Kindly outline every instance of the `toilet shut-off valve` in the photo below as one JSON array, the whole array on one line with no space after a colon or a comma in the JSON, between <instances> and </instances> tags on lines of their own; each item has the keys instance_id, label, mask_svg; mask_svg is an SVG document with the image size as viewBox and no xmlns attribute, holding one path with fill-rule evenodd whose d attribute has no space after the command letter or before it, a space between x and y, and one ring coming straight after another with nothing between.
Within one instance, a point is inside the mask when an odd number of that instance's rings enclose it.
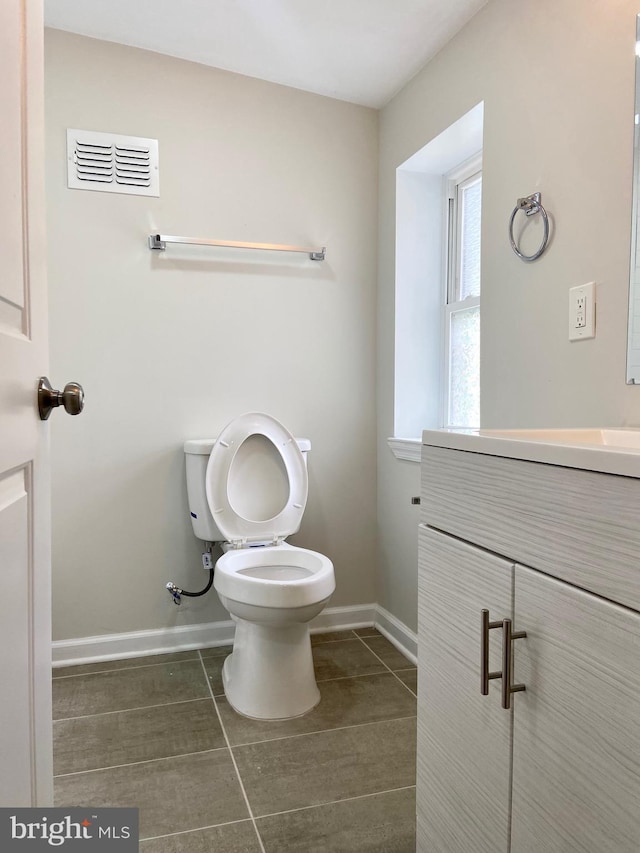
<instances>
[{"instance_id":1,"label":"toilet shut-off valve","mask_svg":"<svg viewBox=\"0 0 640 853\"><path fill-rule=\"evenodd\" d=\"M209 578L207 584L202 590L195 592L191 592L178 587L175 583L171 582L166 583L165 587L172 597L173 601L176 605L181 605L183 596L194 597L200 597L208 592L213 584L215 561L212 552L214 545L211 543L207 543L206 550L202 555L202 560L203 568L209 572Z\"/></svg>"},{"instance_id":2,"label":"toilet shut-off valve","mask_svg":"<svg viewBox=\"0 0 640 853\"><path fill-rule=\"evenodd\" d=\"M181 600L182 590L177 587L173 582L168 582L165 587L169 592L171 594L174 604L179 605L181 604Z\"/></svg>"}]
</instances>

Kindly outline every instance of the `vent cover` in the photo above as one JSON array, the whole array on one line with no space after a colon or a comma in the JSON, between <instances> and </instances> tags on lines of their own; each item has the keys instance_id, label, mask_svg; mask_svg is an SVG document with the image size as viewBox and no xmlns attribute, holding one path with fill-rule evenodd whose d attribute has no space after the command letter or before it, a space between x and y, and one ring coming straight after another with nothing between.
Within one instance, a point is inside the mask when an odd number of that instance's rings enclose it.
<instances>
[{"instance_id":1,"label":"vent cover","mask_svg":"<svg viewBox=\"0 0 640 853\"><path fill-rule=\"evenodd\" d=\"M159 197L159 173L158 140L71 129L67 129L68 188L151 196Z\"/></svg>"}]
</instances>

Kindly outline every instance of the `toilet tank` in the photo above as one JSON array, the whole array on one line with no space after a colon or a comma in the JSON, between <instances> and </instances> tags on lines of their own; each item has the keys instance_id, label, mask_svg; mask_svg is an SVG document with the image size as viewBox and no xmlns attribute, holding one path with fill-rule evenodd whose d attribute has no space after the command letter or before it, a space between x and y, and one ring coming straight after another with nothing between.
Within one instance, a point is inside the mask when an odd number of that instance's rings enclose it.
<instances>
[{"instance_id":1,"label":"toilet tank","mask_svg":"<svg viewBox=\"0 0 640 853\"><path fill-rule=\"evenodd\" d=\"M210 454L216 439L207 439L187 440L184 445L189 512L195 536L199 539L209 542L224 542L225 538L218 528L209 509L205 490L206 472ZM307 454L311 447L310 439L300 438L295 439L302 453L306 466L307 462Z\"/></svg>"}]
</instances>

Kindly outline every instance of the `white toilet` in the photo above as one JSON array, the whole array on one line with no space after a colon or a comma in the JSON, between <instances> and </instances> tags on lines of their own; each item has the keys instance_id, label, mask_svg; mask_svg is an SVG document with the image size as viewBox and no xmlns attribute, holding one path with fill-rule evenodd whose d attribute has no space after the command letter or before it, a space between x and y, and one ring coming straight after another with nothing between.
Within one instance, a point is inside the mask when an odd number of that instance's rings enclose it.
<instances>
[{"instance_id":1,"label":"white toilet","mask_svg":"<svg viewBox=\"0 0 640 853\"><path fill-rule=\"evenodd\" d=\"M214 585L222 602L236 623L233 651L223 665L223 683L227 699L237 712L256 719L282 719L302 715L316 705L320 698L314 675L308 622L323 610L335 588L333 563L320 553L286 544L285 537L298 531L307 500L308 484L306 456L311 444L305 439L296 440L277 419L262 413L248 413L231 422L215 440L186 441L185 446L189 506L195 535L208 542L222 542L224 552L215 565Z\"/></svg>"}]
</instances>

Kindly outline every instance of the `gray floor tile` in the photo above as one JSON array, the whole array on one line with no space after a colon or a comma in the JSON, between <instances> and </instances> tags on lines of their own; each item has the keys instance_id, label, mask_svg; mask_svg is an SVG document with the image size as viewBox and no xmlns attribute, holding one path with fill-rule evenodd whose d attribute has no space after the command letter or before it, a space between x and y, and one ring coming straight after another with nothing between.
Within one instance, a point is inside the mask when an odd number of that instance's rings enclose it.
<instances>
[{"instance_id":1,"label":"gray floor tile","mask_svg":"<svg viewBox=\"0 0 640 853\"><path fill-rule=\"evenodd\" d=\"M359 639L354 639L321 644L313 646L313 654L316 677L318 681L330 678L369 674L386 671L386 668Z\"/></svg>"},{"instance_id":2,"label":"gray floor tile","mask_svg":"<svg viewBox=\"0 0 640 853\"><path fill-rule=\"evenodd\" d=\"M388 792L354 800L350 800L259 819L257 825L267 853L327 853L331 851L339 853L415 853L416 838L415 827L415 788Z\"/></svg>"},{"instance_id":3,"label":"gray floor tile","mask_svg":"<svg viewBox=\"0 0 640 853\"><path fill-rule=\"evenodd\" d=\"M190 651L137 657L86 664L53 668L52 677L57 678L65 676L87 674L157 664L199 659L197 650Z\"/></svg>"},{"instance_id":4,"label":"gray floor tile","mask_svg":"<svg viewBox=\"0 0 640 853\"><path fill-rule=\"evenodd\" d=\"M58 774L71 773L220 748L226 745L213 701L206 699L128 711L117 712L54 722L54 772Z\"/></svg>"},{"instance_id":5,"label":"gray floor tile","mask_svg":"<svg viewBox=\"0 0 640 853\"><path fill-rule=\"evenodd\" d=\"M224 695L224 689L222 679L222 670L226 656L204 657L203 661L211 687L214 696L219 696Z\"/></svg>"},{"instance_id":6,"label":"gray floor tile","mask_svg":"<svg viewBox=\"0 0 640 853\"><path fill-rule=\"evenodd\" d=\"M335 631L311 634L311 642L313 646L323 643L344 640L353 638L353 633L350 629L346 631Z\"/></svg>"},{"instance_id":7,"label":"gray floor tile","mask_svg":"<svg viewBox=\"0 0 640 853\"><path fill-rule=\"evenodd\" d=\"M140 843L140 853L215 853L262 853L253 824L250 820L236 823L154 839L147 840Z\"/></svg>"},{"instance_id":8,"label":"gray floor tile","mask_svg":"<svg viewBox=\"0 0 640 853\"><path fill-rule=\"evenodd\" d=\"M208 697L209 693L201 663L197 660L86 675L70 678L58 678L53 681L53 701L54 719L58 719L119 710L126 710L171 702Z\"/></svg>"},{"instance_id":9,"label":"gray floor tile","mask_svg":"<svg viewBox=\"0 0 640 853\"><path fill-rule=\"evenodd\" d=\"M390 642L383 636L377 637L362 637L363 641L391 670L411 668L413 664Z\"/></svg>"},{"instance_id":10,"label":"gray floor tile","mask_svg":"<svg viewBox=\"0 0 640 853\"><path fill-rule=\"evenodd\" d=\"M201 649L200 652L203 658L216 657L222 656L225 657L232 653L233 647L232 645L223 645L225 646L220 646L205 648Z\"/></svg>"},{"instance_id":11,"label":"gray floor tile","mask_svg":"<svg viewBox=\"0 0 640 853\"><path fill-rule=\"evenodd\" d=\"M362 628L354 629L354 633L359 636L363 637L376 636L382 636L378 630L378 629L373 626L370 626Z\"/></svg>"},{"instance_id":12,"label":"gray floor tile","mask_svg":"<svg viewBox=\"0 0 640 853\"><path fill-rule=\"evenodd\" d=\"M140 837L150 837L213 825L227 821L247 819L248 814L228 748L203 753L60 777L55 780L55 806L105 807L126 806L140 808Z\"/></svg>"},{"instance_id":13,"label":"gray floor tile","mask_svg":"<svg viewBox=\"0 0 640 853\"><path fill-rule=\"evenodd\" d=\"M418 676L417 668L414 669L397 671L395 673L409 688L417 696L417 674Z\"/></svg>"},{"instance_id":14,"label":"gray floor tile","mask_svg":"<svg viewBox=\"0 0 640 853\"><path fill-rule=\"evenodd\" d=\"M233 751L248 798L255 815L259 816L407 786L415 785L415 745L416 731L415 718L371 724L237 747Z\"/></svg>"},{"instance_id":15,"label":"gray floor tile","mask_svg":"<svg viewBox=\"0 0 640 853\"><path fill-rule=\"evenodd\" d=\"M222 719L231 745L242 744L370 722L408 717L417 713L415 700L390 672L374 675L320 682L321 701L314 709L303 716L283 721L261 721L249 719L236 713L223 697L217 700Z\"/></svg>"}]
</instances>

